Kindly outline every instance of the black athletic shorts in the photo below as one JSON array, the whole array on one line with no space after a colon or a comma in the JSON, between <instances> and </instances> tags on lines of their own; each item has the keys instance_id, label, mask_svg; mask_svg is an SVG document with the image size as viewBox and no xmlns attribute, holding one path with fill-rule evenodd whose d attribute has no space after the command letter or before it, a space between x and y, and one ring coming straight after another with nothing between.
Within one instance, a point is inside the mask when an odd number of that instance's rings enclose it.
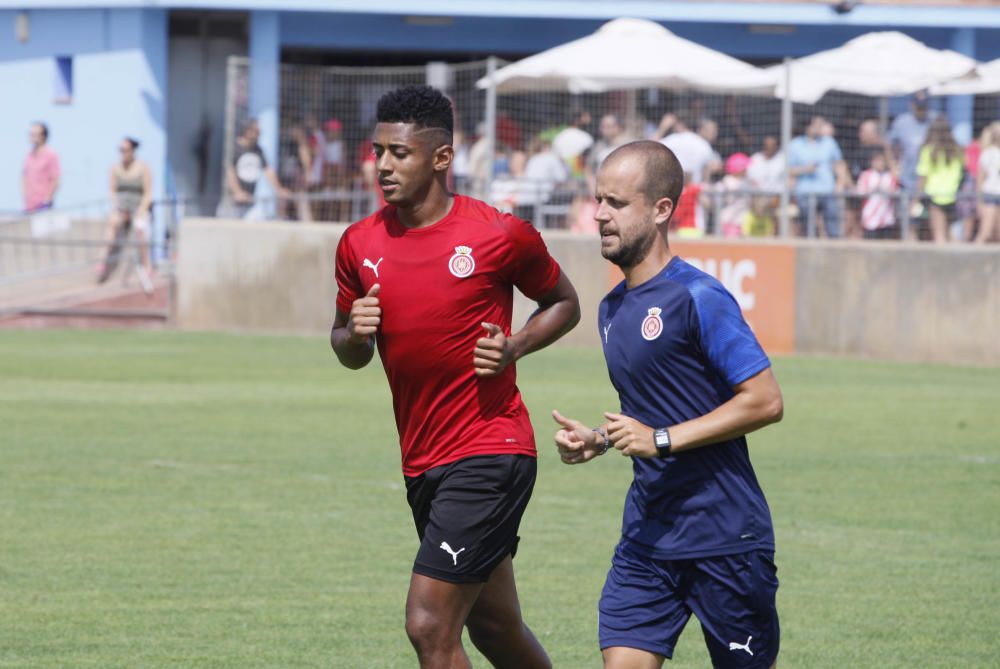
<instances>
[{"instance_id":1,"label":"black athletic shorts","mask_svg":"<svg viewBox=\"0 0 1000 669\"><path fill-rule=\"evenodd\" d=\"M536 458L524 455L491 455L470 457L431 469L416 477L405 477L408 498L421 544L416 556L413 569L415 573L454 583L486 582L497 565L505 558L516 553L519 526L532 492L536 476Z\"/></svg>"}]
</instances>

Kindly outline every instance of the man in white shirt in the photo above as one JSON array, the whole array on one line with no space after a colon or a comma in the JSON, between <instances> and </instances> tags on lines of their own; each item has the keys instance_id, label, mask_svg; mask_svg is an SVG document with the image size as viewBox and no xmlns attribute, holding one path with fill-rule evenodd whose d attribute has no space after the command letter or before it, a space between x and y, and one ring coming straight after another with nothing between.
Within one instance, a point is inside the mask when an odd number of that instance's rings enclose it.
<instances>
[{"instance_id":1,"label":"man in white shirt","mask_svg":"<svg viewBox=\"0 0 1000 669\"><path fill-rule=\"evenodd\" d=\"M674 153L679 161L684 172L689 174L691 183L702 183L706 178L706 169L715 157L715 153L710 143L704 136L691 130L686 120L672 114L666 114L662 119L656 134L656 138ZM704 123L714 123L706 119Z\"/></svg>"},{"instance_id":2,"label":"man in white shirt","mask_svg":"<svg viewBox=\"0 0 1000 669\"><path fill-rule=\"evenodd\" d=\"M777 138L773 136L767 136L763 140L761 150L752 155L747 171L747 175L754 189L771 193L779 193L783 190L785 162L783 154L779 151L780 147Z\"/></svg>"},{"instance_id":3,"label":"man in white shirt","mask_svg":"<svg viewBox=\"0 0 1000 669\"><path fill-rule=\"evenodd\" d=\"M567 126L555 135L552 141L552 150L564 160L571 174L576 177L581 177L584 173L584 168L582 157L586 151L594 145L594 137L584 129L591 124L591 115L586 109L580 109L574 111L570 116Z\"/></svg>"}]
</instances>

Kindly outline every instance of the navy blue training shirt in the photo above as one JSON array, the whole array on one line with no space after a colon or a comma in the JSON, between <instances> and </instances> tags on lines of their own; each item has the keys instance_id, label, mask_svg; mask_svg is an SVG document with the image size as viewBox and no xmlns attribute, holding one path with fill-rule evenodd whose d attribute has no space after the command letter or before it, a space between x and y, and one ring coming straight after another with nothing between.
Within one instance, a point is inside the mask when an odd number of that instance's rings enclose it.
<instances>
[{"instance_id":1,"label":"navy blue training shirt","mask_svg":"<svg viewBox=\"0 0 1000 669\"><path fill-rule=\"evenodd\" d=\"M623 280L600 304L599 325L610 378L619 395L622 413L654 428L668 427L709 413L735 395L732 388L770 366L770 362L743 317L736 301L719 281L675 256L658 275L630 291ZM633 458L634 478L624 506L622 540L629 548L657 559L684 559L732 554L760 548L774 551L774 538L769 509L750 462L745 437L684 451L668 458Z\"/></svg>"}]
</instances>

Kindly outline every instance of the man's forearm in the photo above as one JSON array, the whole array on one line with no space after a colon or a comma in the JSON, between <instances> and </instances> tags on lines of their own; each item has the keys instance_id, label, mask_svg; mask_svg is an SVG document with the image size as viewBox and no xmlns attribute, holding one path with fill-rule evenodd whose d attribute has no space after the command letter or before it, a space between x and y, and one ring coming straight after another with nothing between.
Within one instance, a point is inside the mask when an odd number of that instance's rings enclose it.
<instances>
[{"instance_id":1,"label":"man's forearm","mask_svg":"<svg viewBox=\"0 0 1000 669\"><path fill-rule=\"evenodd\" d=\"M351 337L346 327L334 327L331 333L331 345L341 364L351 369L359 369L367 365L374 356L374 343L371 337L361 341L359 341Z\"/></svg>"},{"instance_id":2,"label":"man's forearm","mask_svg":"<svg viewBox=\"0 0 1000 669\"><path fill-rule=\"evenodd\" d=\"M573 299L565 299L540 308L534 312L522 329L511 337L511 342L514 352L514 360L518 359L552 344L572 329L580 320L579 304Z\"/></svg>"},{"instance_id":3,"label":"man's forearm","mask_svg":"<svg viewBox=\"0 0 1000 669\"><path fill-rule=\"evenodd\" d=\"M679 452L740 437L777 421L781 414L775 412L761 411L752 406L747 406L747 402L741 398L734 397L710 413L695 419L669 427L672 447L672 452Z\"/></svg>"},{"instance_id":4,"label":"man's forearm","mask_svg":"<svg viewBox=\"0 0 1000 669\"><path fill-rule=\"evenodd\" d=\"M780 421L783 415L783 403L780 391L770 370L765 370L739 388L734 396L714 410L698 418L669 427L672 451L678 452L740 437L775 422Z\"/></svg>"}]
</instances>

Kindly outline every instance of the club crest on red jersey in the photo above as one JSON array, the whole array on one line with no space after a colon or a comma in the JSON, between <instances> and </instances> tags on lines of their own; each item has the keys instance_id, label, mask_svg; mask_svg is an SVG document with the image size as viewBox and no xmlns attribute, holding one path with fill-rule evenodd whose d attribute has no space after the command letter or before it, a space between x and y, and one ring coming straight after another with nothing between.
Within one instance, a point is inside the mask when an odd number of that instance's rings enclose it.
<instances>
[{"instance_id":1,"label":"club crest on red jersey","mask_svg":"<svg viewBox=\"0 0 1000 669\"><path fill-rule=\"evenodd\" d=\"M450 272L457 278L464 278L472 274L475 268L475 261L472 255L472 251L471 247L465 246L455 247L455 254L450 258L448 267Z\"/></svg>"},{"instance_id":2,"label":"club crest on red jersey","mask_svg":"<svg viewBox=\"0 0 1000 669\"><path fill-rule=\"evenodd\" d=\"M641 324L641 332L644 339L648 341L652 341L659 337L663 330L663 322L660 316L662 309L658 307L653 307L648 309L648 314Z\"/></svg>"}]
</instances>

